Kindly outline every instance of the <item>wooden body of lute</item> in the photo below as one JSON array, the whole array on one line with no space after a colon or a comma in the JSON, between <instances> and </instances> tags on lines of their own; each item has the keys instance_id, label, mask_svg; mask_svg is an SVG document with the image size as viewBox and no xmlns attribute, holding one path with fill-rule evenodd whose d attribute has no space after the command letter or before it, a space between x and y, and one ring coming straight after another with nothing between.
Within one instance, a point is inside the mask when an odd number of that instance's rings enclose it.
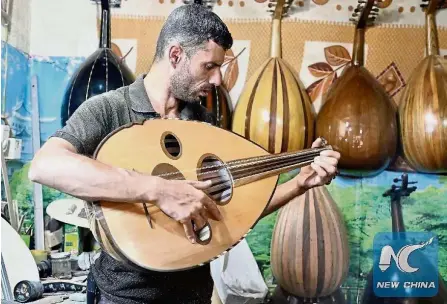
<instances>
[{"instance_id":1,"label":"wooden body of lute","mask_svg":"<svg viewBox=\"0 0 447 304\"><path fill-rule=\"evenodd\" d=\"M311 147L314 137L314 128L315 116L310 99L303 85L296 72L282 57L281 38L281 25L282 19L287 13L292 4L292 0L280 0L271 3L273 14L270 58L266 59L256 70L246 83L234 111L232 122L232 130L248 139L257 143L271 153L276 153L290 151L296 151Z\"/></svg>"},{"instance_id":2,"label":"wooden body of lute","mask_svg":"<svg viewBox=\"0 0 447 304\"><path fill-rule=\"evenodd\" d=\"M405 159L413 169L421 173L443 174L447 173L447 61L440 56L436 20L436 15L438 10L445 8L445 1L437 0L431 0L425 5L426 25L426 51L427 55L416 67L408 79L408 83L403 92L399 107L400 134L402 145L402 151Z\"/></svg>"},{"instance_id":3,"label":"wooden body of lute","mask_svg":"<svg viewBox=\"0 0 447 304\"><path fill-rule=\"evenodd\" d=\"M365 35L368 25L372 25L378 12L377 0L364 1L360 0L351 20L357 20L354 39L353 56L351 63L346 67L340 76L333 84L323 99L323 104L317 116L315 128L316 136L324 137L333 144L334 150L339 151L341 156L338 166L341 175L356 177L376 176L388 167L394 161L398 145L398 139L397 108L383 87L365 66L364 50L365 46Z\"/></svg>"},{"instance_id":4,"label":"wooden body of lute","mask_svg":"<svg viewBox=\"0 0 447 304\"><path fill-rule=\"evenodd\" d=\"M169 179L207 180L212 179L214 184L206 193L216 202L223 217L221 221L208 220L211 236L202 243L193 244L186 238L183 226L178 222L164 214L159 208L148 202L112 202L102 201L94 203L99 228L97 232L102 248L114 257L130 264L144 269L162 271L174 271L192 268L213 260L242 240L259 219L274 192L279 174L311 163L322 150L331 149L330 146L272 155L258 145L249 141L237 134L206 123L173 119L155 119L127 125L111 133L99 146L94 156L99 161L107 164ZM200 232L207 232L206 228Z\"/></svg>"}]
</instances>

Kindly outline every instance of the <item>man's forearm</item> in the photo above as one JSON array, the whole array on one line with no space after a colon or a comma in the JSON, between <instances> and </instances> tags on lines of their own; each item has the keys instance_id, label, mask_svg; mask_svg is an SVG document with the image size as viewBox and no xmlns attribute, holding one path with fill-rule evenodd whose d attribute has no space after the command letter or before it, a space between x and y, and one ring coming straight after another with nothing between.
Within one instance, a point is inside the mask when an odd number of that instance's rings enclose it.
<instances>
[{"instance_id":1,"label":"man's forearm","mask_svg":"<svg viewBox=\"0 0 447 304\"><path fill-rule=\"evenodd\" d=\"M270 203L264 211L261 217L264 217L276 211L289 202L294 198L304 193L307 190L303 187L299 187L295 179L292 180L277 186Z\"/></svg>"},{"instance_id":2,"label":"man's forearm","mask_svg":"<svg viewBox=\"0 0 447 304\"><path fill-rule=\"evenodd\" d=\"M155 184L157 178L149 176L143 176L139 173L110 166L90 158L67 151L68 152L59 152L53 155L47 155L39 160L39 155L33 161L29 173L29 178L34 182L39 183L81 199L95 201L95 200L122 201L135 201L145 199L150 200L149 193L157 188Z\"/></svg>"}]
</instances>

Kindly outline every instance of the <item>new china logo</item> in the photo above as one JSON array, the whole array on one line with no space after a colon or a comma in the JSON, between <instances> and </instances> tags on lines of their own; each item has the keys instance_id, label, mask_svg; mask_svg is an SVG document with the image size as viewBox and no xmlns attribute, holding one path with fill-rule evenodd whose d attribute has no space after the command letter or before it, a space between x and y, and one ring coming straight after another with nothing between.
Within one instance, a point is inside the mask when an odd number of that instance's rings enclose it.
<instances>
[{"instance_id":1,"label":"new china logo","mask_svg":"<svg viewBox=\"0 0 447 304\"><path fill-rule=\"evenodd\" d=\"M379 233L375 236L373 245L374 255L374 260L373 281L375 294L379 297L431 297L436 295L438 291L438 242L437 238L433 233L419 232L402 232L398 233Z\"/></svg>"}]
</instances>

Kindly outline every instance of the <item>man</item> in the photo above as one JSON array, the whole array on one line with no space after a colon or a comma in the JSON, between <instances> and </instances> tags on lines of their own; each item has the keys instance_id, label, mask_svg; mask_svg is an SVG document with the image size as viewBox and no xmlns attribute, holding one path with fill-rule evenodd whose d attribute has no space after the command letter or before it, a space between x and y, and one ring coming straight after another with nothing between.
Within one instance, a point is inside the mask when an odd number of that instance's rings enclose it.
<instances>
[{"instance_id":1,"label":"man","mask_svg":"<svg viewBox=\"0 0 447 304\"><path fill-rule=\"evenodd\" d=\"M100 141L110 132L127 123L153 117L176 117L209 121L204 108L199 104L200 96L206 96L213 85L220 86L222 79L220 68L224 60L225 52L233 43L231 35L219 17L202 6L193 4L179 7L173 11L162 28L157 44L154 61L147 74L140 76L132 85L96 96L84 102L67 122L66 126L54 134L37 153L31 165L29 176L32 181L43 184L86 201L106 200L111 201L147 201L156 205L168 215L184 225L186 236L193 240L192 219L201 228L206 220L206 209L214 218L221 219L218 207L201 191L209 185L205 182L189 181L171 181L118 168L103 164L91 158ZM209 265L186 271L171 273L134 270L112 258L109 254L103 251L91 270L101 295L100 303L210 303L213 287ZM292 180L278 187L272 200L264 215L271 213L310 188L330 182L335 175L339 154L333 151L325 151L309 166L302 169L299 175ZM318 139L313 146L321 145Z\"/></svg>"}]
</instances>

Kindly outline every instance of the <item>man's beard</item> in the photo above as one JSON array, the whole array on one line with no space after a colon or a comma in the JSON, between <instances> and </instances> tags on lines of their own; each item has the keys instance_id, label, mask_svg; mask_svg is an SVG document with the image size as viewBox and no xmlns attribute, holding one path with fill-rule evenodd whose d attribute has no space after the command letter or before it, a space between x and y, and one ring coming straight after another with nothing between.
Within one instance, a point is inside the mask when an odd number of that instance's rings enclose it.
<instances>
[{"instance_id":1,"label":"man's beard","mask_svg":"<svg viewBox=\"0 0 447 304\"><path fill-rule=\"evenodd\" d=\"M170 83L171 87L171 91L175 98L179 99L186 102L199 102L201 101L199 93L202 90L193 88L194 80L188 69L184 65L180 70L171 77Z\"/></svg>"}]
</instances>

